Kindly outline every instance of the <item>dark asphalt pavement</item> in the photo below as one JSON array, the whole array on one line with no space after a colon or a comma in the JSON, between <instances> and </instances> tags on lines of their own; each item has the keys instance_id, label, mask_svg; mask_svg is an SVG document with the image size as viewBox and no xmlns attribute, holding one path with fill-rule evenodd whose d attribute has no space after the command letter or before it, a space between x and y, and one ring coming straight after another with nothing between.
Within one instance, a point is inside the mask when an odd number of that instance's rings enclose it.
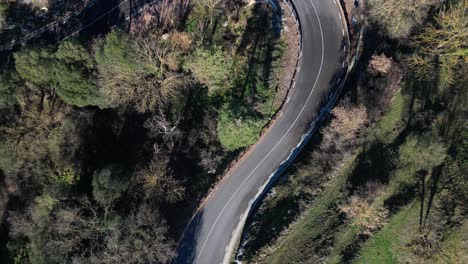
<instances>
[{"instance_id":1,"label":"dark asphalt pavement","mask_svg":"<svg viewBox=\"0 0 468 264\"><path fill-rule=\"evenodd\" d=\"M227 262L241 233L246 217L252 205L269 184L289 162L309 137L304 135L311 131L311 124L322 114L328 111L341 87L346 76L347 68L348 37L342 21L338 0L291 0L295 7L301 27L302 41L302 54L300 58L298 72L288 100L284 107L283 112L266 135L257 143L246 158L242 159L216 187L193 218L184 233L178 247L175 263L219 264Z\"/></svg>"}]
</instances>

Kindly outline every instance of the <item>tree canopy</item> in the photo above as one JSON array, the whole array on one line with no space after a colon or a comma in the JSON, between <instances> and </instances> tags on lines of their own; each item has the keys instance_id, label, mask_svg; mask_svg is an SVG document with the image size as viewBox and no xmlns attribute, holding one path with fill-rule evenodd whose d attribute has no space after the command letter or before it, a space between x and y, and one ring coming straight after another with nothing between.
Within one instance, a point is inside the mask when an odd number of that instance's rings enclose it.
<instances>
[{"instance_id":1,"label":"tree canopy","mask_svg":"<svg viewBox=\"0 0 468 264\"><path fill-rule=\"evenodd\" d=\"M414 29L421 25L425 20L431 8L442 3L442 0L369 0L369 16L372 21L380 26L385 30L389 37L397 39L404 39L410 36Z\"/></svg>"},{"instance_id":2,"label":"tree canopy","mask_svg":"<svg viewBox=\"0 0 468 264\"><path fill-rule=\"evenodd\" d=\"M51 51L48 49L42 49L30 48L21 50L14 55L16 69L22 79L31 83L39 89L52 90L56 92L62 100L71 105L75 105L79 107L90 106L98 106L105 109L107 103L100 92L96 83L95 68L93 60L90 54L79 44L72 42L64 42L59 47L57 51Z\"/></svg>"},{"instance_id":3,"label":"tree canopy","mask_svg":"<svg viewBox=\"0 0 468 264\"><path fill-rule=\"evenodd\" d=\"M95 69L93 58L90 55L83 47L78 44L70 42L64 42L54 54L55 60L53 66L54 76L54 80L57 84L56 89L57 93L66 103L82 107L90 105L98 106L102 108L106 108L106 101L101 94L96 84Z\"/></svg>"},{"instance_id":4,"label":"tree canopy","mask_svg":"<svg viewBox=\"0 0 468 264\"><path fill-rule=\"evenodd\" d=\"M425 138L417 137L419 136L412 135L406 140L405 144L401 146L400 151L400 160L402 163L411 167L416 171L423 170L427 171L439 165L443 162L446 157L446 149L442 143Z\"/></svg>"},{"instance_id":5,"label":"tree canopy","mask_svg":"<svg viewBox=\"0 0 468 264\"><path fill-rule=\"evenodd\" d=\"M127 189L129 184L129 180L125 174L123 173L123 169L120 167L115 165L111 165L101 170L94 174L92 185L93 187L93 196L96 201L105 208L106 214L113 204L123 193Z\"/></svg>"},{"instance_id":6,"label":"tree canopy","mask_svg":"<svg viewBox=\"0 0 468 264\"><path fill-rule=\"evenodd\" d=\"M186 66L186 69L191 71L193 74L199 81L207 86L209 90L209 93L213 93L224 88L229 85L228 80L229 74L231 70L231 63L229 59L223 51L221 47L215 46L209 49L203 47L199 47L194 51L193 55L189 60Z\"/></svg>"}]
</instances>

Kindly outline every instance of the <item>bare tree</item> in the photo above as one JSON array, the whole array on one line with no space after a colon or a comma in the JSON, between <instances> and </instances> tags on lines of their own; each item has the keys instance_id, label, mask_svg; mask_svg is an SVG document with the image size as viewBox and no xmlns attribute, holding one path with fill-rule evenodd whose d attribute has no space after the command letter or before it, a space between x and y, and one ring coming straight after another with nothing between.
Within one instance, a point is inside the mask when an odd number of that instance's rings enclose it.
<instances>
[{"instance_id":1,"label":"bare tree","mask_svg":"<svg viewBox=\"0 0 468 264\"><path fill-rule=\"evenodd\" d=\"M167 203L174 203L180 201L184 195L185 189L180 182L175 179L172 172L168 166L168 160L160 157L157 157L145 168L138 171L137 175L138 181L145 193L145 198L149 198L156 199L156 201L163 201Z\"/></svg>"},{"instance_id":2,"label":"bare tree","mask_svg":"<svg viewBox=\"0 0 468 264\"><path fill-rule=\"evenodd\" d=\"M145 123L145 127L150 130L149 131L150 136L155 137L159 136L168 137L172 137L177 136L180 132L181 131L177 128L182 118L181 116L178 116L176 120L174 122L170 122L165 115L160 109L157 114L154 115Z\"/></svg>"},{"instance_id":3,"label":"bare tree","mask_svg":"<svg viewBox=\"0 0 468 264\"><path fill-rule=\"evenodd\" d=\"M346 204L340 207L341 211L345 213L353 226L357 227L360 233L370 235L379 229L383 226L388 215L387 209L380 203L373 201L385 192L384 188L381 184L374 182L368 182L364 188L360 190L354 195L351 196Z\"/></svg>"},{"instance_id":4,"label":"bare tree","mask_svg":"<svg viewBox=\"0 0 468 264\"><path fill-rule=\"evenodd\" d=\"M333 147L339 149L345 148L356 143L357 135L361 129L368 121L367 109L363 106L353 106L347 99L345 101L333 109L332 113L334 117L329 126L326 127L323 131L323 141L320 148L328 148Z\"/></svg>"},{"instance_id":5,"label":"bare tree","mask_svg":"<svg viewBox=\"0 0 468 264\"><path fill-rule=\"evenodd\" d=\"M369 17L374 23L382 27L389 37L399 39L404 39L410 36L414 28L418 27L423 23L432 7L442 4L443 0L369 0Z\"/></svg>"},{"instance_id":6,"label":"bare tree","mask_svg":"<svg viewBox=\"0 0 468 264\"><path fill-rule=\"evenodd\" d=\"M387 57L383 54L379 55L374 54L371 58L371 62L370 60L368 71L373 75L379 75L377 74L385 75L389 73L393 65L393 63L392 59Z\"/></svg>"},{"instance_id":7,"label":"bare tree","mask_svg":"<svg viewBox=\"0 0 468 264\"><path fill-rule=\"evenodd\" d=\"M145 264L154 263L156 264L169 263L174 255L174 243L171 239L167 238L168 234L168 228L166 224L155 210L149 204L144 204L130 214L128 218L124 220L119 231L111 233L106 240L106 246L104 250L100 252L93 252L92 256L83 263L100 264L128 263L131 264Z\"/></svg>"},{"instance_id":8,"label":"bare tree","mask_svg":"<svg viewBox=\"0 0 468 264\"><path fill-rule=\"evenodd\" d=\"M141 34L148 31L154 31L159 32L159 36L163 32L174 30L180 27L180 23L185 20L183 18L186 16L189 9L190 0L163 0L151 5L146 5L143 7L143 11L140 16L136 18L136 20L132 21L130 32L134 33Z\"/></svg>"}]
</instances>

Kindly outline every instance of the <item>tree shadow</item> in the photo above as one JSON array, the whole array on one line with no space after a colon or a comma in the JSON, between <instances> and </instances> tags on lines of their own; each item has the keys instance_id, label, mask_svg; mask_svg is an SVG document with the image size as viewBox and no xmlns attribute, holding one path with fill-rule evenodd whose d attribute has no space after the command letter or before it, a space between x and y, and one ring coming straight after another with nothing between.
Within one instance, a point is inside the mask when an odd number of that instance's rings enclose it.
<instances>
[{"instance_id":1,"label":"tree shadow","mask_svg":"<svg viewBox=\"0 0 468 264\"><path fill-rule=\"evenodd\" d=\"M260 214L253 213L258 209L254 208L251 216L249 217L242 234L243 239L249 244L242 248L242 258L248 262L253 258L262 247L271 241L273 241L278 238L281 234L296 218L300 210L299 205L299 197L295 196L289 196L283 198L275 204L275 206L268 208ZM267 191L260 199L258 205L262 204L268 193Z\"/></svg>"},{"instance_id":2,"label":"tree shadow","mask_svg":"<svg viewBox=\"0 0 468 264\"><path fill-rule=\"evenodd\" d=\"M0 198L7 199L4 201L0 201L0 203L5 203L3 208L3 212L0 212L1 213L0 218L0 259L4 260L5 262L10 263L9 261L11 261L10 257L11 257L7 248L7 244L9 239L9 228L7 222L7 216L11 201L6 197L4 196L7 196L6 192L3 191L6 187L4 183L5 181L5 174L0 169Z\"/></svg>"},{"instance_id":3,"label":"tree shadow","mask_svg":"<svg viewBox=\"0 0 468 264\"><path fill-rule=\"evenodd\" d=\"M176 250L176 254L174 259L172 263L175 264L191 264L196 262L197 246L199 244L201 228L203 224L203 220L204 210L201 208L193 217L188 225L184 231L178 243Z\"/></svg>"},{"instance_id":4,"label":"tree shadow","mask_svg":"<svg viewBox=\"0 0 468 264\"><path fill-rule=\"evenodd\" d=\"M102 168L109 164L120 164L124 168L126 172L133 172L135 168L145 157L149 156L145 151L144 144L147 139L146 129L143 127L145 116L138 114L129 113L125 115L121 113L117 113L111 110L102 110L94 113L93 120L90 127L86 129L82 137L83 142L80 151L83 156L81 176L78 185L78 189L85 193L91 193L91 184L93 176L95 170Z\"/></svg>"},{"instance_id":5,"label":"tree shadow","mask_svg":"<svg viewBox=\"0 0 468 264\"><path fill-rule=\"evenodd\" d=\"M84 42L103 34L107 34L112 29L116 27L120 27L126 24L126 18L138 11L138 8L143 6L143 3L139 6L132 4L136 1L129 1L123 4L120 0L97 1L98 0L91 2L81 10L69 13L70 17L62 23L57 23L53 25L52 29L43 33L41 40L47 39L50 42L58 42L70 38L77 38ZM147 2L146 1L137 1L139 2Z\"/></svg>"},{"instance_id":6,"label":"tree shadow","mask_svg":"<svg viewBox=\"0 0 468 264\"><path fill-rule=\"evenodd\" d=\"M428 201L424 218L424 223L427 223L431 210L433 206L434 199L439 190L439 184L441 179L442 173L443 165L437 167L432 170L430 180L429 191L428 189L429 194Z\"/></svg>"},{"instance_id":7,"label":"tree shadow","mask_svg":"<svg viewBox=\"0 0 468 264\"><path fill-rule=\"evenodd\" d=\"M187 99L181 114L184 118L181 121L179 125L181 136L174 140L174 146L168 150L169 161L169 165L176 179L178 180L186 187L185 194L186 199L172 206L168 206L163 210L168 220L168 223L174 234L180 234L192 216L204 195L208 193L213 184L218 179L219 173L225 170L229 165L229 161L233 160L237 153L232 153L228 158L220 147L215 134L216 124L211 122L215 119L212 112L206 106L211 104L206 87L199 84L194 84L184 95ZM203 168L200 164L203 158L203 151L210 153L213 152L213 155L219 155L223 163L217 164L216 173L210 173Z\"/></svg>"},{"instance_id":8,"label":"tree shadow","mask_svg":"<svg viewBox=\"0 0 468 264\"><path fill-rule=\"evenodd\" d=\"M253 8L253 15L248 19L246 29L243 34L239 45L236 50L237 57L248 56L247 66L242 77L242 81L237 82L234 92L235 96L242 100L249 96L255 101L255 96L260 94L259 86L263 86L265 90L271 88L270 86L273 66L273 62L278 59L275 55L282 26L282 19L283 15L281 9L276 10L271 6L267 4L256 4Z\"/></svg>"},{"instance_id":9,"label":"tree shadow","mask_svg":"<svg viewBox=\"0 0 468 264\"><path fill-rule=\"evenodd\" d=\"M130 5L126 4L120 5L120 0L111 0L107 1L96 1L94 5L89 8L85 8L81 14L77 16L75 20L69 23L73 25L65 24L69 27L65 27L57 36L59 40L67 37L76 32L78 32L73 36L85 40L106 33L114 26L118 25L125 20L126 13L129 13Z\"/></svg>"},{"instance_id":10,"label":"tree shadow","mask_svg":"<svg viewBox=\"0 0 468 264\"><path fill-rule=\"evenodd\" d=\"M400 208L406 205L416 197L417 192L415 192L415 190L416 184L404 183L399 186L398 192L387 198L384 202L384 206L388 209L390 213L394 214L394 213L398 212L399 208Z\"/></svg>"},{"instance_id":11,"label":"tree shadow","mask_svg":"<svg viewBox=\"0 0 468 264\"><path fill-rule=\"evenodd\" d=\"M10 7L6 10L4 14L5 20L7 25L10 25L6 28L2 29L0 36L0 47L4 50L12 48L11 43L20 41L25 31L31 31L38 27L36 25L43 25L47 23L47 20L44 18L36 17L36 12L32 9L30 5L26 5L19 2L18 0L14 2L10 3Z\"/></svg>"},{"instance_id":12,"label":"tree shadow","mask_svg":"<svg viewBox=\"0 0 468 264\"><path fill-rule=\"evenodd\" d=\"M385 146L383 143L378 142L376 143L372 143L369 147L364 146L365 150L361 153L357 159L359 161L353 173L349 178L349 181L351 185L351 189L355 190L359 187L370 181L377 181L383 183L388 183L391 172L395 169L394 159L395 159L393 151Z\"/></svg>"}]
</instances>

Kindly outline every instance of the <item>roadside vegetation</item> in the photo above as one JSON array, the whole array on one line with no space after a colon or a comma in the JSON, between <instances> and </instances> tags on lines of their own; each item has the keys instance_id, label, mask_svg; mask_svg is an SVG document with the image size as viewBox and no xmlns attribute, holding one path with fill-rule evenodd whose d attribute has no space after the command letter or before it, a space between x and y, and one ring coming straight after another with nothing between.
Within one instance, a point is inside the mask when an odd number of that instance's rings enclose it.
<instances>
[{"instance_id":1,"label":"roadside vegetation","mask_svg":"<svg viewBox=\"0 0 468 264\"><path fill-rule=\"evenodd\" d=\"M368 14L371 24L366 36L366 46L363 57L348 82L348 91L316 139L310 143L307 150L272 190L251 220L245 236L246 245L241 250L241 258L249 263L465 263L468 258L466 229L467 223L467 124L467 82L468 70L466 1L389 1L369 0ZM359 115L351 109L362 109L365 115ZM348 118L357 130L345 125ZM345 106L344 116L338 113Z\"/></svg>"},{"instance_id":2,"label":"roadside vegetation","mask_svg":"<svg viewBox=\"0 0 468 264\"><path fill-rule=\"evenodd\" d=\"M279 93L281 65L284 53L288 48L281 31L281 15L266 4L248 4L244 1L178 0L160 2L152 6L144 6L141 14L102 34L87 32L57 43L67 32L66 23L58 23L57 31L1 54L0 71L0 175L1 259L7 263L169 263L174 255L175 244L197 205L236 155L254 143L281 104L285 92ZM73 10L80 11L88 1L66 1L45 11L16 0L0 4L0 38L7 43ZM18 14L29 19L27 23L18 18Z\"/></svg>"}]
</instances>

